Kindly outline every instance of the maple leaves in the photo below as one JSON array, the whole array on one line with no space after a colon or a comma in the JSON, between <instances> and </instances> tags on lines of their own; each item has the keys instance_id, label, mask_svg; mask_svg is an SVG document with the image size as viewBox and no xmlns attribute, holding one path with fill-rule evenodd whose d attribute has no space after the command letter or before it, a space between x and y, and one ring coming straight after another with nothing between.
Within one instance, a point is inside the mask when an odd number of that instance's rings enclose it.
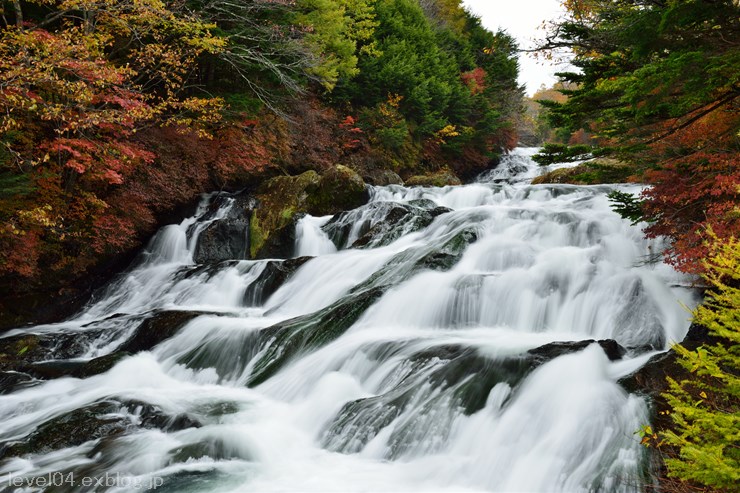
<instances>
[{"instance_id":1,"label":"maple leaves","mask_svg":"<svg viewBox=\"0 0 740 493\"><path fill-rule=\"evenodd\" d=\"M130 242L135 230L127 226L127 209L111 207L107 200L113 188L123 185L139 166L152 164L156 156L134 139L137 131L146 126L169 125L190 127L207 136L207 126L219 123L224 103L220 98L195 96L187 92L187 84L197 69L200 55L218 53L227 41L212 34L213 27L188 13L180 3L155 0L38 0L50 14L45 18L27 18L21 26L8 25L0 31L0 139L7 158L0 163L3 176L25 175L34 193L22 199L10 196L0 207L4 227L0 228L0 242L6 251L25 252L23 262L11 253L0 258L0 271L28 277L34 273L33 265L44 249L54 268L85 268L71 258L90 248L95 251L114 250ZM33 220L40 210L56 219L52 221Z\"/></svg>"},{"instance_id":2,"label":"maple leaves","mask_svg":"<svg viewBox=\"0 0 740 493\"><path fill-rule=\"evenodd\" d=\"M705 231L711 227L718 240L726 240L732 237L740 237L740 154L737 149L736 134L738 127L738 121L734 111L728 108L715 111L697 120L691 125L652 145L646 153L647 157L657 158L661 164L658 168L646 172L646 180L654 186L645 191L643 207L646 215L653 222L645 229L649 236L665 235L675 239L669 253L669 259L680 269L691 272L701 272L703 268L701 261L708 253Z\"/></svg>"}]
</instances>

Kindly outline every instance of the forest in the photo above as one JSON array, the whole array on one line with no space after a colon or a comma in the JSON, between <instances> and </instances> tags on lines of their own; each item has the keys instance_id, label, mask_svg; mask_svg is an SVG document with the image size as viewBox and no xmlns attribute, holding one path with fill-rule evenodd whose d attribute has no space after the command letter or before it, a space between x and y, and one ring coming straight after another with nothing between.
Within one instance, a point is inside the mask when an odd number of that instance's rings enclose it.
<instances>
[{"instance_id":1,"label":"forest","mask_svg":"<svg viewBox=\"0 0 740 493\"><path fill-rule=\"evenodd\" d=\"M586 154L628 163L619 180L648 185L640 195L612 193L613 208L635 224L642 223L646 237L670 240L664 258L679 271L696 277L707 299L693 314L695 323L708 331L704 346L675 346L681 371L666 381L658 420L641 430L642 443L659 457L661 491L735 491L740 480L740 136L740 6L736 0L564 0L565 17L550 22L540 48L545 55L569 57L572 67L553 88L544 88L528 102L518 82L518 45L506 31L492 32L457 0L3 0L0 7L0 320L3 328L35 320L28 315L54 303L75 307L125 265L160 226L184 215L204 192L255 189L270 178L348 167L368 184L460 184L493 167L524 138L545 148L537 157L544 164L578 159ZM588 179L600 181L598 168Z\"/></svg>"},{"instance_id":2,"label":"forest","mask_svg":"<svg viewBox=\"0 0 740 493\"><path fill-rule=\"evenodd\" d=\"M461 177L472 177L517 143L514 126L523 94L517 84L516 45L508 34L489 32L455 0L418 2L414 0L323 0L226 2L96 1L38 1L4 2L0 63L0 131L0 214L2 218L0 265L2 297L42 289L52 293L97 270L111 258L140 245L167 213L194 200L201 193L216 189L237 189L277 174L323 168L338 163L392 170L406 177L452 165Z\"/></svg>"}]
</instances>

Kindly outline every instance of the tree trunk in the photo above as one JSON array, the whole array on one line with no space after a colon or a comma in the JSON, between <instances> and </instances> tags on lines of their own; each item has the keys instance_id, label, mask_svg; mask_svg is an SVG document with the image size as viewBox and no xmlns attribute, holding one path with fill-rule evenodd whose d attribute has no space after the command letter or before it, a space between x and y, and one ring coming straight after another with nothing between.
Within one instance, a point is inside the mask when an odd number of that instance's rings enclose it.
<instances>
[{"instance_id":1,"label":"tree trunk","mask_svg":"<svg viewBox=\"0 0 740 493\"><path fill-rule=\"evenodd\" d=\"M23 15L21 7L20 0L13 0L13 4L15 15L16 24L21 30L23 27Z\"/></svg>"}]
</instances>

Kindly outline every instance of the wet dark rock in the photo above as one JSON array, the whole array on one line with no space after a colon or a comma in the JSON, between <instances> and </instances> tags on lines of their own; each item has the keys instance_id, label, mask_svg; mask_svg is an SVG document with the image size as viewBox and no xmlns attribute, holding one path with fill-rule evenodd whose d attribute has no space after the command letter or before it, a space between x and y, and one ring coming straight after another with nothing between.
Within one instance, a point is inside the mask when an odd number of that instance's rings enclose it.
<instances>
[{"instance_id":1,"label":"wet dark rock","mask_svg":"<svg viewBox=\"0 0 740 493\"><path fill-rule=\"evenodd\" d=\"M50 332L21 334L0 339L0 371L16 371L30 374L44 379L43 370L36 372L34 370L39 362L60 359L65 360L82 356L86 351L91 341L100 336L102 329L62 332Z\"/></svg>"},{"instance_id":2,"label":"wet dark rock","mask_svg":"<svg viewBox=\"0 0 740 493\"><path fill-rule=\"evenodd\" d=\"M170 416L157 406L137 401L127 401L105 400L88 405L53 418L41 424L29 435L21 440L0 444L0 459L36 454L40 454L78 445L94 440L128 434L140 428L157 428L166 431L176 431L188 428L202 426L197 420L185 414Z\"/></svg>"},{"instance_id":3,"label":"wet dark rock","mask_svg":"<svg viewBox=\"0 0 740 493\"><path fill-rule=\"evenodd\" d=\"M200 316L207 314L209 312L191 311L164 311L156 313L142 322L131 337L118 348L118 352L124 352L133 354L144 351L148 351L164 341L172 337L183 327L192 320Z\"/></svg>"},{"instance_id":4,"label":"wet dark rock","mask_svg":"<svg viewBox=\"0 0 740 493\"><path fill-rule=\"evenodd\" d=\"M428 269L442 271L450 270L462 257L466 248L478 239L478 234L476 230L472 229L465 229L455 235L440 248L430 253L419 260L415 266L417 270Z\"/></svg>"},{"instance_id":5,"label":"wet dark rock","mask_svg":"<svg viewBox=\"0 0 740 493\"><path fill-rule=\"evenodd\" d=\"M170 463L179 463L186 462L191 459L195 460L208 457L214 460L249 459L249 457L244 457L236 450L220 439L216 438L205 441L188 444L170 451Z\"/></svg>"},{"instance_id":6,"label":"wet dark rock","mask_svg":"<svg viewBox=\"0 0 740 493\"><path fill-rule=\"evenodd\" d=\"M556 342L550 343L528 351L528 353L534 357L533 360L536 365L542 364L559 356L580 351L593 343L597 343L604 351L609 360L613 361L621 359L628 351L613 339L597 340L589 339L591 340Z\"/></svg>"},{"instance_id":7,"label":"wet dark rock","mask_svg":"<svg viewBox=\"0 0 740 493\"><path fill-rule=\"evenodd\" d=\"M34 383L34 378L28 374L15 371L0 371L0 395L9 394L26 387L32 386Z\"/></svg>"},{"instance_id":8,"label":"wet dark rock","mask_svg":"<svg viewBox=\"0 0 740 493\"><path fill-rule=\"evenodd\" d=\"M269 298L273 294L305 263L313 257L300 257L279 261L269 261L257 279L247 287L244 296L245 305L250 307L263 305Z\"/></svg>"},{"instance_id":9,"label":"wet dark rock","mask_svg":"<svg viewBox=\"0 0 740 493\"><path fill-rule=\"evenodd\" d=\"M249 258L249 219L256 205L256 200L245 194L221 196L211 202L211 207L219 208L223 206L226 200L233 201L233 204L224 217L214 221L201 232L195 248L194 259L196 263L209 263L227 260L240 260Z\"/></svg>"},{"instance_id":10,"label":"wet dark rock","mask_svg":"<svg viewBox=\"0 0 740 493\"><path fill-rule=\"evenodd\" d=\"M435 206L434 202L426 199L420 199L408 204L389 202L373 202L359 209L343 212L335 216L321 228L339 249L348 247L357 248L366 248L384 246L396 240L402 235L421 230L429 225L435 217L450 211L451 209ZM350 246L350 233L354 228L358 237Z\"/></svg>"},{"instance_id":11,"label":"wet dark rock","mask_svg":"<svg viewBox=\"0 0 740 493\"><path fill-rule=\"evenodd\" d=\"M41 379L53 379L68 376L76 378L86 378L106 372L122 359L131 355L127 352L115 352L110 354L106 355L86 361L54 360L35 363L25 367L25 370L35 377Z\"/></svg>"},{"instance_id":12,"label":"wet dark rock","mask_svg":"<svg viewBox=\"0 0 740 493\"><path fill-rule=\"evenodd\" d=\"M289 361L299 354L313 350L330 342L342 335L362 314L365 310L382 296L388 287L376 287L362 292L348 295L328 307L317 312L292 319L262 330L259 335L261 340L259 360L254 364L254 368L247 384L252 387L258 385L272 376Z\"/></svg>"}]
</instances>

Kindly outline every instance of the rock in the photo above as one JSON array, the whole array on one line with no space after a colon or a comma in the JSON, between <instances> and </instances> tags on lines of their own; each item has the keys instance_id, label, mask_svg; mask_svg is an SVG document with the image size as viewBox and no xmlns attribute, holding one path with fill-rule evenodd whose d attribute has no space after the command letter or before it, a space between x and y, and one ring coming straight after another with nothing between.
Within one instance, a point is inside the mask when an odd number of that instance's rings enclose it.
<instances>
[{"instance_id":1,"label":"rock","mask_svg":"<svg viewBox=\"0 0 740 493\"><path fill-rule=\"evenodd\" d=\"M167 431L176 431L188 428L202 426L198 421L186 415L168 416L157 406L138 401L130 401L104 400L69 412L40 424L34 431L23 440L0 445L0 459L49 452L83 444L90 441L129 433L139 428L157 428ZM133 421L131 415L136 416Z\"/></svg>"},{"instance_id":2,"label":"rock","mask_svg":"<svg viewBox=\"0 0 740 493\"><path fill-rule=\"evenodd\" d=\"M618 160L609 158L597 158L584 162L574 167L557 169L539 176L532 180L532 184L566 184L585 185L628 182L635 170L633 166Z\"/></svg>"},{"instance_id":3,"label":"rock","mask_svg":"<svg viewBox=\"0 0 740 493\"><path fill-rule=\"evenodd\" d=\"M207 226L199 235L194 254L194 260L198 263L210 263L228 260L240 260L249 258L249 219L256 205L256 200L246 194L230 195L225 194L212 201L211 205L217 209L227 200L234 202L223 218L217 219Z\"/></svg>"},{"instance_id":4,"label":"rock","mask_svg":"<svg viewBox=\"0 0 740 493\"><path fill-rule=\"evenodd\" d=\"M393 203L387 206L387 210L384 217L373 225L358 238L351 246L353 248L376 247L388 245L405 234L425 229L437 216L452 210L444 207L436 207L430 210L425 209L411 205Z\"/></svg>"},{"instance_id":5,"label":"rock","mask_svg":"<svg viewBox=\"0 0 740 493\"><path fill-rule=\"evenodd\" d=\"M366 170L362 176L363 180L368 184L376 186L399 185L403 185L404 183L401 177L395 172L386 168L382 168L380 169Z\"/></svg>"},{"instance_id":6,"label":"rock","mask_svg":"<svg viewBox=\"0 0 740 493\"><path fill-rule=\"evenodd\" d=\"M34 378L27 374L15 371L0 371L0 395L9 394L26 387L32 386L34 383Z\"/></svg>"},{"instance_id":7,"label":"rock","mask_svg":"<svg viewBox=\"0 0 740 493\"><path fill-rule=\"evenodd\" d=\"M620 360L627 353L626 349L612 339L598 340L590 339L579 341L553 342L528 351L528 354L533 356L533 363L538 366L559 356L580 351L594 343L599 344L610 361Z\"/></svg>"},{"instance_id":8,"label":"rock","mask_svg":"<svg viewBox=\"0 0 740 493\"><path fill-rule=\"evenodd\" d=\"M7 375L5 379L0 379L0 389L15 387L19 378L24 382L29 379L12 375L21 374L42 380L66 377L85 378L106 372L123 358L141 351L147 351L174 335L188 322L207 312L171 311L164 311L155 314L141 322L134 334L113 353L86 361L73 360L86 352L91 339L100 335L100 330L57 333L27 334L0 339L0 371Z\"/></svg>"},{"instance_id":9,"label":"rock","mask_svg":"<svg viewBox=\"0 0 740 493\"><path fill-rule=\"evenodd\" d=\"M421 258L415 265L415 270L431 269L432 270L445 271L451 269L462 257L466 248L478 239L478 232L474 229L464 229L456 234L440 248Z\"/></svg>"},{"instance_id":10,"label":"rock","mask_svg":"<svg viewBox=\"0 0 740 493\"><path fill-rule=\"evenodd\" d=\"M184 326L192 320L207 313L208 312L190 311L163 311L155 314L143 321L135 331L133 335L118 348L117 352L123 352L133 354L144 351L148 351L164 341L172 337Z\"/></svg>"},{"instance_id":11,"label":"rock","mask_svg":"<svg viewBox=\"0 0 740 493\"><path fill-rule=\"evenodd\" d=\"M440 170L429 174L412 176L405 180L405 186L410 186L438 187L462 185L461 180L457 177L453 171L448 168L444 168Z\"/></svg>"},{"instance_id":12,"label":"rock","mask_svg":"<svg viewBox=\"0 0 740 493\"><path fill-rule=\"evenodd\" d=\"M252 372L247 383L248 386L256 386L268 379L296 355L320 347L337 338L347 330L362 314L371 305L386 291L387 287L377 287L358 293L354 293L344 297L328 307L311 314L298 317L264 329L259 333L260 345L258 360L254 363Z\"/></svg>"},{"instance_id":13,"label":"rock","mask_svg":"<svg viewBox=\"0 0 740 493\"><path fill-rule=\"evenodd\" d=\"M244 299L245 305L251 307L264 305L271 295L276 291L306 262L313 257L299 257L280 261L269 261L257 279L248 286L244 295Z\"/></svg>"},{"instance_id":14,"label":"rock","mask_svg":"<svg viewBox=\"0 0 740 493\"><path fill-rule=\"evenodd\" d=\"M40 379L53 379L68 376L76 378L86 378L103 373L109 370L122 359L131 355L127 352L116 352L83 362L64 360L54 360L35 363L24 369L33 376Z\"/></svg>"},{"instance_id":15,"label":"rock","mask_svg":"<svg viewBox=\"0 0 740 493\"><path fill-rule=\"evenodd\" d=\"M369 195L366 185L358 173L343 165L336 165L328 170L322 175L315 193L309 195L307 202L308 206L307 211L310 215L320 216L338 213L345 210L357 208L368 202Z\"/></svg>"},{"instance_id":16,"label":"rock","mask_svg":"<svg viewBox=\"0 0 740 493\"><path fill-rule=\"evenodd\" d=\"M327 170L322 177L314 171L309 171L297 176L281 176L273 178L262 184L257 191L258 208L253 212L250 222L250 257L255 259L276 258L287 258L293 255L295 236L295 224L300 214L327 215L358 207L367 202L369 195L366 187L360 176L348 167L337 165Z\"/></svg>"}]
</instances>

